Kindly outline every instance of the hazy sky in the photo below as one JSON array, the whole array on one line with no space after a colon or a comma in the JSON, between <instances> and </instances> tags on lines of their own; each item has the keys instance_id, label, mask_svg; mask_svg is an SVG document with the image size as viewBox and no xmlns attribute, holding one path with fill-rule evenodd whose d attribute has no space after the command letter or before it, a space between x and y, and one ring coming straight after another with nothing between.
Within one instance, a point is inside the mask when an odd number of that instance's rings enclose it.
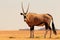
<instances>
[{"instance_id":1,"label":"hazy sky","mask_svg":"<svg viewBox=\"0 0 60 40\"><path fill-rule=\"evenodd\" d=\"M52 15L54 19L55 27L58 29L60 29L60 0L0 0L0 30L13 30L24 29L29 28L25 22L24 23L23 16L19 15L21 14L18 14L22 12L21 7L21 2L23 2L24 8L25 12L26 11L28 3L30 3L30 7L29 12L40 13L48 13ZM37 28L38 30L38 27L34 27Z\"/></svg>"}]
</instances>

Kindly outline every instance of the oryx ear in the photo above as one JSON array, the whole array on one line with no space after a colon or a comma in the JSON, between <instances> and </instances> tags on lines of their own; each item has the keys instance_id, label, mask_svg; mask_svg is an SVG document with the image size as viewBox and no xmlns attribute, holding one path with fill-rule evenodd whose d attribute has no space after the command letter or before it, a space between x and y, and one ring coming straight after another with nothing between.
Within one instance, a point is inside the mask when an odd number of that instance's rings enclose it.
<instances>
[{"instance_id":1,"label":"oryx ear","mask_svg":"<svg viewBox=\"0 0 60 40\"><path fill-rule=\"evenodd\" d=\"M23 13L20 13L20 15L23 15Z\"/></svg>"}]
</instances>

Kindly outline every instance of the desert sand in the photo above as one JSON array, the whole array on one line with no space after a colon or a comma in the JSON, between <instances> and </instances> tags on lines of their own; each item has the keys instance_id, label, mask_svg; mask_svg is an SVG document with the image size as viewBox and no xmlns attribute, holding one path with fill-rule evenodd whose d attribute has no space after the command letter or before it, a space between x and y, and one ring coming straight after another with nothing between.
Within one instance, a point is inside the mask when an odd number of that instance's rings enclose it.
<instances>
[{"instance_id":1,"label":"desert sand","mask_svg":"<svg viewBox=\"0 0 60 40\"><path fill-rule=\"evenodd\" d=\"M30 31L28 30L0 30L0 40L60 40L60 30L57 30L57 35L54 35L52 31L52 38L49 38L49 32L48 30L47 36L45 39L44 36L45 31L43 30L34 30L34 38L30 38L29 35L30 37Z\"/></svg>"}]
</instances>

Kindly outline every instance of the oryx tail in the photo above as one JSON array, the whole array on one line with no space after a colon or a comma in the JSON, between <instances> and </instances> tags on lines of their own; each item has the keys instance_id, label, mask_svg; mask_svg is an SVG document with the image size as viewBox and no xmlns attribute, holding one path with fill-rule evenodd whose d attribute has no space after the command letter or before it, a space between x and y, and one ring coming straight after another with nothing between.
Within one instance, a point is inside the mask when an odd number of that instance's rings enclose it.
<instances>
[{"instance_id":1,"label":"oryx tail","mask_svg":"<svg viewBox=\"0 0 60 40\"><path fill-rule=\"evenodd\" d=\"M56 35L57 34L54 23L53 18L52 21L52 29L54 34Z\"/></svg>"}]
</instances>

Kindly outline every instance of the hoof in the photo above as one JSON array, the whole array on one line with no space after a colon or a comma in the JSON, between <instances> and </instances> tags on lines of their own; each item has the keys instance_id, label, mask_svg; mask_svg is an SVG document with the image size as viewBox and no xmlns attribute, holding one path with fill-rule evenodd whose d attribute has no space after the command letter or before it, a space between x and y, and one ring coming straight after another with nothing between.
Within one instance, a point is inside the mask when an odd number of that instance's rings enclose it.
<instances>
[{"instance_id":1,"label":"hoof","mask_svg":"<svg viewBox=\"0 0 60 40\"><path fill-rule=\"evenodd\" d=\"M51 38L50 36L49 38Z\"/></svg>"},{"instance_id":2,"label":"hoof","mask_svg":"<svg viewBox=\"0 0 60 40\"><path fill-rule=\"evenodd\" d=\"M33 38L35 37L31 37L29 38Z\"/></svg>"},{"instance_id":3,"label":"hoof","mask_svg":"<svg viewBox=\"0 0 60 40\"><path fill-rule=\"evenodd\" d=\"M45 36L44 38L46 38Z\"/></svg>"}]
</instances>

